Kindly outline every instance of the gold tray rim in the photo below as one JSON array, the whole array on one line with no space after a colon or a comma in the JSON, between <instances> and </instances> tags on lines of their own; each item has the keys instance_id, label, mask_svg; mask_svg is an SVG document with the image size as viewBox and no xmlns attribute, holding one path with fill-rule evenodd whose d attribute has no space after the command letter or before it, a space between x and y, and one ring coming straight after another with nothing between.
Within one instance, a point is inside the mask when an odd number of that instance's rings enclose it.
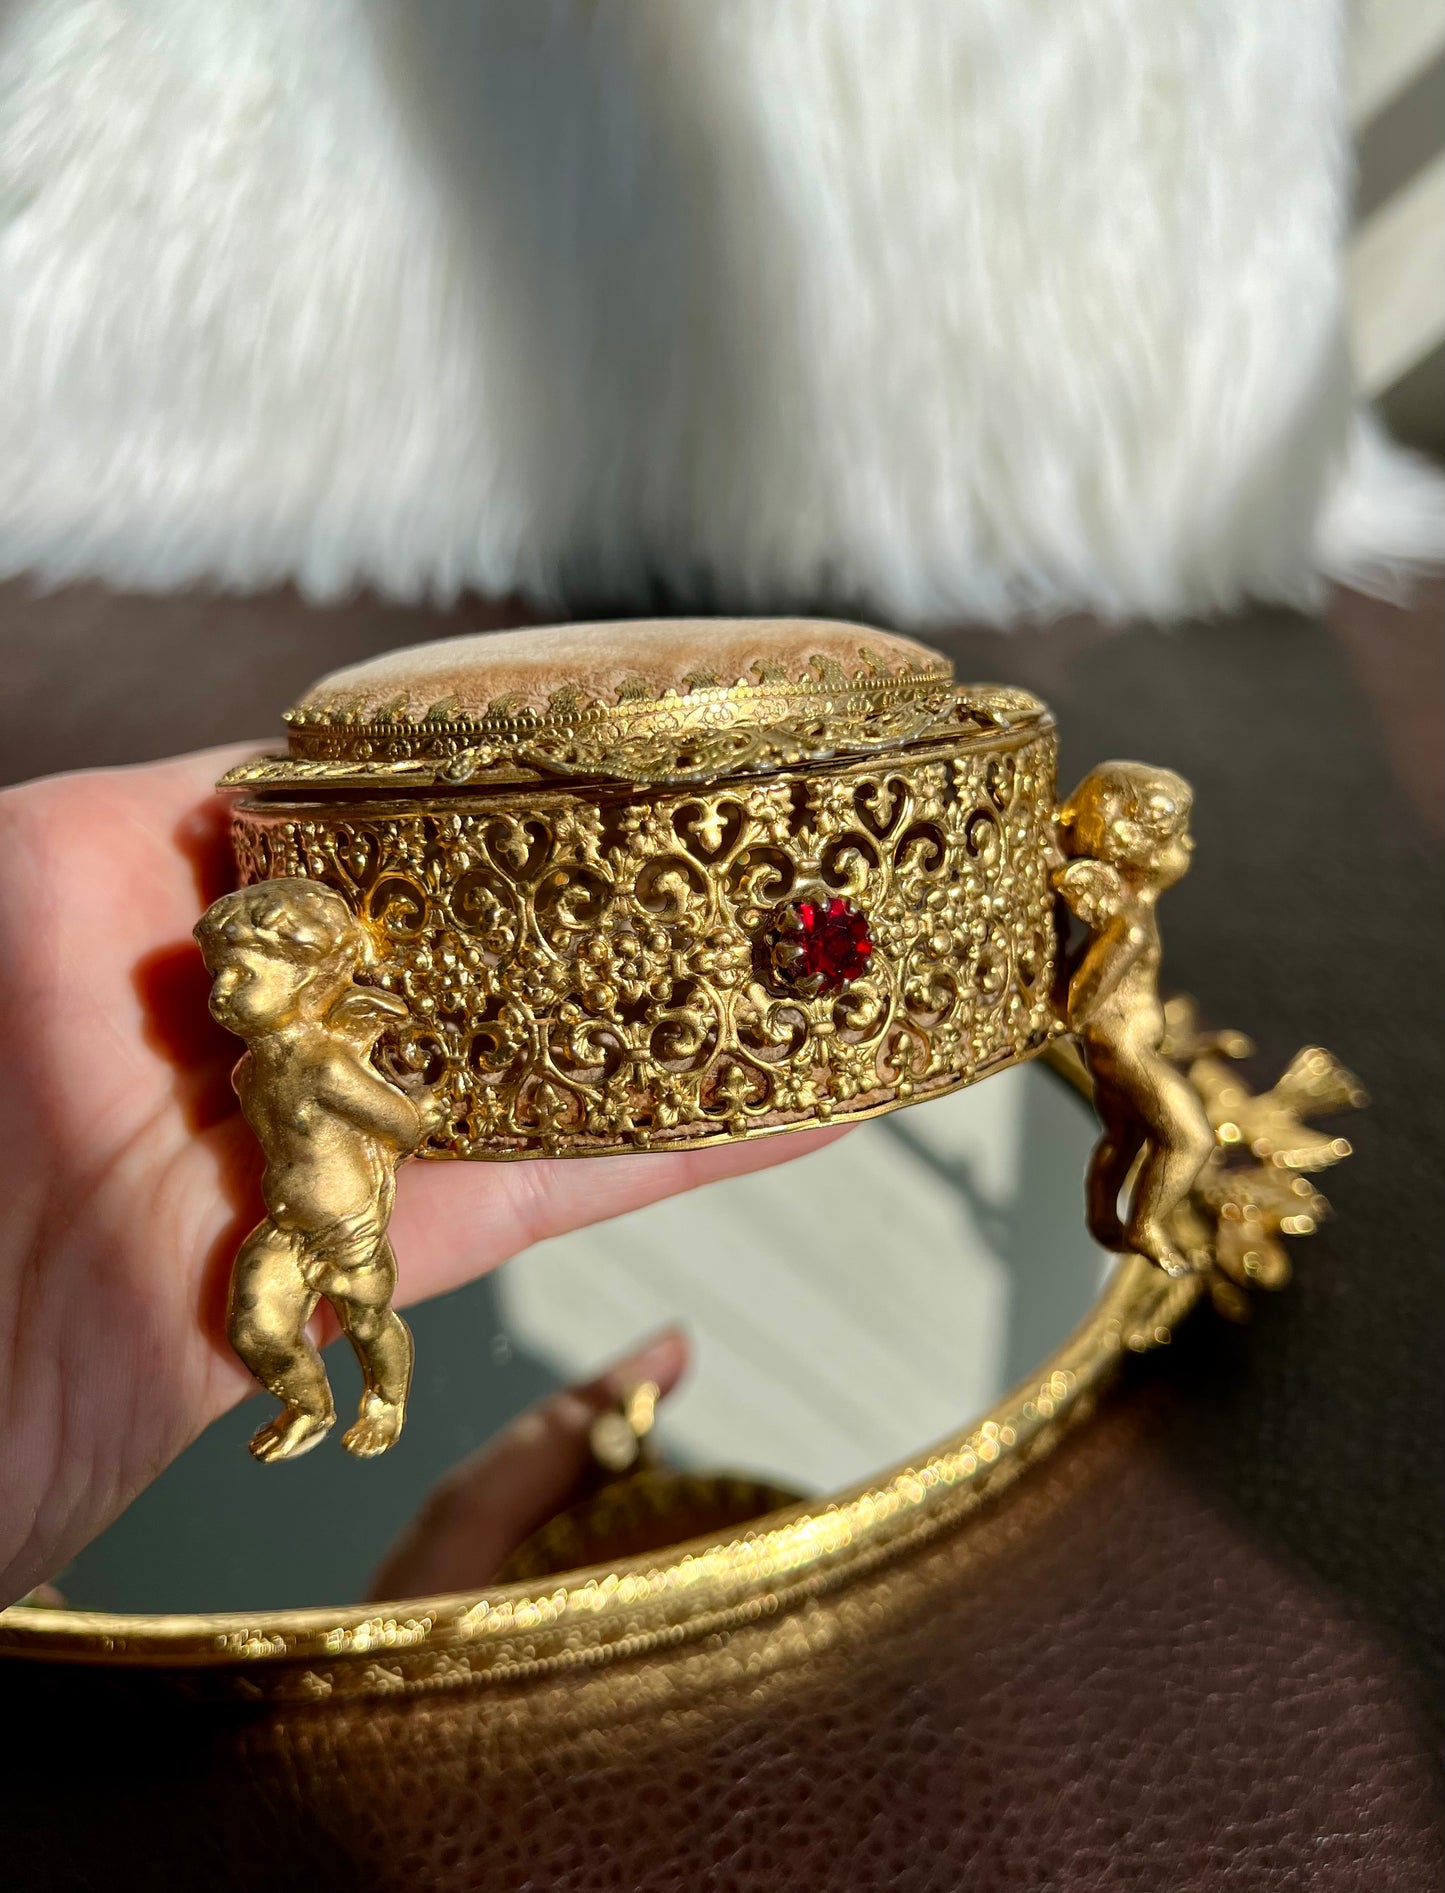
<instances>
[{"instance_id":1,"label":"gold tray rim","mask_svg":"<svg viewBox=\"0 0 1445 1893\"><path fill-rule=\"evenodd\" d=\"M1127 1356L1163 1345L1204 1294L1204 1278L1170 1279L1139 1257L1126 1257L1086 1320L1043 1365L971 1426L884 1474L827 1499L760 1519L746 1533L727 1541L694 1540L669 1551L566 1574L543 1588L528 1582L465 1593L340 1608L154 1615L94 1612L17 1604L0 1613L0 1656L68 1663L256 1674L306 1664L303 1675L256 1690L313 1699L350 1682L349 1693L470 1680L511 1680L638 1655L750 1621L868 1569L961 1518L1052 1451L1072 1425L1084 1420ZM377 1661L413 1659L387 1673Z\"/></svg>"},{"instance_id":2,"label":"gold tray rim","mask_svg":"<svg viewBox=\"0 0 1445 1893\"><path fill-rule=\"evenodd\" d=\"M637 1655L751 1621L860 1574L958 1521L1044 1457L1087 1415L1128 1356L1164 1345L1206 1292L1205 1277L1170 1278L1138 1256L1121 1257L1091 1310L1061 1346L981 1417L920 1454L837 1494L765 1516L730 1540L699 1539L614 1564L472 1592L351 1606L241 1612L130 1614L17 1604L0 1613L0 1657L209 1675L225 1692L306 1700L525 1678ZM1047 1064L1087 1096L1088 1080L1070 1046L1057 1045L1042 1054Z\"/></svg>"}]
</instances>

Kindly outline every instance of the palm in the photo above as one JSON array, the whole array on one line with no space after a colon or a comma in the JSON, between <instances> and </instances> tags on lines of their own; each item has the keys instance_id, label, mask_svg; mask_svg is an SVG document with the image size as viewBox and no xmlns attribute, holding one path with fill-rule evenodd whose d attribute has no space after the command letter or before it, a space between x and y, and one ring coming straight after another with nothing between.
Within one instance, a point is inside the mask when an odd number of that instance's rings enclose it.
<instances>
[{"instance_id":1,"label":"palm","mask_svg":"<svg viewBox=\"0 0 1445 1893\"><path fill-rule=\"evenodd\" d=\"M236 752L210 752L155 765L48 779L0 795L0 865L8 898L0 912L0 1041L8 1050L8 1081L0 1098L0 1175L7 1207L0 1237L0 1387L8 1412L0 1526L1 1603L23 1592L73 1556L218 1414L255 1389L222 1334L226 1278L238 1241L259 1215L259 1158L230 1092L229 1073L240 1048L207 1017L205 975L190 932L202 909L230 883L224 812L209 787ZM402 1172L393 1227L405 1301L433 1294L480 1274L531 1242L697 1184L802 1153L817 1136L695 1154L487 1167L410 1165Z\"/></svg>"}]
</instances>

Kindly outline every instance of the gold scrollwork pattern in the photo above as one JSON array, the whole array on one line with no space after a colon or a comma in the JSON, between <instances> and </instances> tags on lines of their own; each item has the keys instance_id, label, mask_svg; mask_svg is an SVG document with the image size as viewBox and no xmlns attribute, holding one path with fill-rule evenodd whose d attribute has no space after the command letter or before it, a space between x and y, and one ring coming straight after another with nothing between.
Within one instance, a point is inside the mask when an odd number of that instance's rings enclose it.
<instances>
[{"instance_id":1,"label":"gold scrollwork pattern","mask_svg":"<svg viewBox=\"0 0 1445 1893\"><path fill-rule=\"evenodd\" d=\"M374 978L404 1001L410 1017L381 1042L381 1069L434 1087L446 1110L425 1154L496 1157L575 1155L736 1139L807 1121L854 1118L953 1088L1039 1050L1061 1027L1052 996L1057 942L1050 872L1055 742L1051 733L1000 740L988 751L933 755L679 791L459 795L447 803L294 804L258 799L237 809L234 835L243 879L307 875L340 890L372 931L380 959ZM865 911L875 947L866 972L840 994L810 999L770 987L759 944L775 906L807 888L841 894Z\"/></svg>"}]
</instances>

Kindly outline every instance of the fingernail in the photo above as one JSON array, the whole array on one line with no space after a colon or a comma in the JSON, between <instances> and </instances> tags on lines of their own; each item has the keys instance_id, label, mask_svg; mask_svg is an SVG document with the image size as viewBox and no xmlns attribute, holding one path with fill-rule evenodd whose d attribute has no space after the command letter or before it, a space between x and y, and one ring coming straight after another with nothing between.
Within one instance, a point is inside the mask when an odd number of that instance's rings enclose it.
<instances>
[{"instance_id":1,"label":"fingernail","mask_svg":"<svg viewBox=\"0 0 1445 1893\"><path fill-rule=\"evenodd\" d=\"M689 1349L685 1329L675 1324L659 1329L608 1370L608 1379L622 1392L627 1385L650 1379L658 1382L664 1396L669 1392L686 1368Z\"/></svg>"}]
</instances>

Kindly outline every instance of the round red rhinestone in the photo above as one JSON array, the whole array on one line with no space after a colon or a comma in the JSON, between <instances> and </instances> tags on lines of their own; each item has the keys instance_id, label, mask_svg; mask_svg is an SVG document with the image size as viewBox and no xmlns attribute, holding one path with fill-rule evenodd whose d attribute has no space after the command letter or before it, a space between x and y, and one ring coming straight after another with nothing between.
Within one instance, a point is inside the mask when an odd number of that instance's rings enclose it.
<instances>
[{"instance_id":1,"label":"round red rhinestone","mask_svg":"<svg viewBox=\"0 0 1445 1893\"><path fill-rule=\"evenodd\" d=\"M774 964L779 977L792 986L804 986L817 993L836 993L866 972L874 946L866 915L841 896L824 900L800 899L781 911L775 933Z\"/></svg>"}]
</instances>

